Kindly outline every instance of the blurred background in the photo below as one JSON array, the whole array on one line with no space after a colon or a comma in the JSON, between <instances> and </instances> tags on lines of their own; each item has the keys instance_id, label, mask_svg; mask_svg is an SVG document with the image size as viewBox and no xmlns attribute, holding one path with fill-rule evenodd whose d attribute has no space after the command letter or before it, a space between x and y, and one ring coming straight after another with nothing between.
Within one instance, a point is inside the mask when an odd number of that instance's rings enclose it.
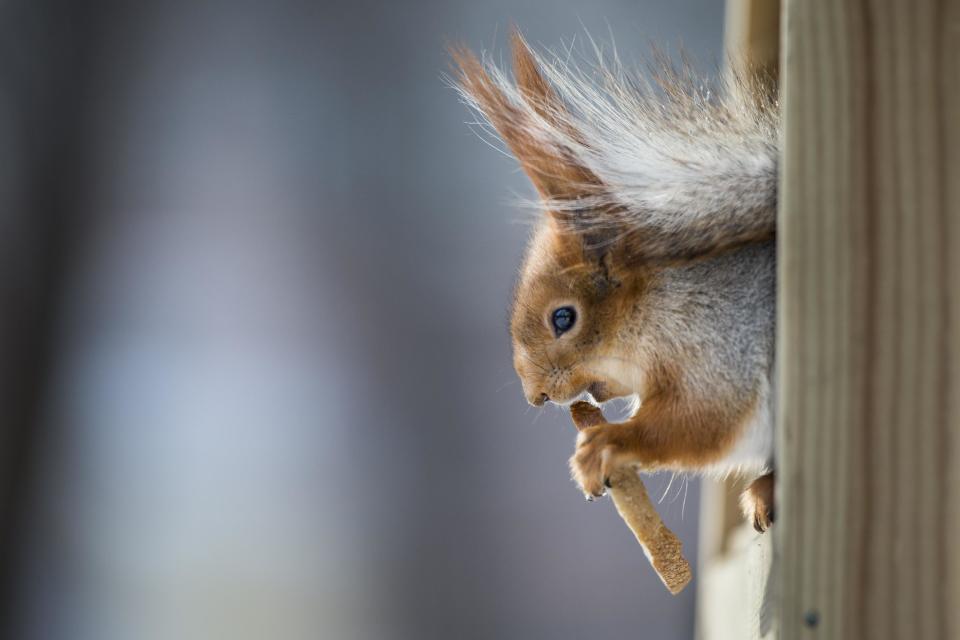
<instances>
[{"instance_id":1,"label":"blurred background","mask_svg":"<svg viewBox=\"0 0 960 640\"><path fill-rule=\"evenodd\" d=\"M457 40L500 56L514 21L534 44L557 47L590 33L605 41L614 36L622 58L639 58L652 42L686 48L709 71L720 65L723 2L702 0L293 1L167 0L163 2L0 0L0 305L0 455L0 549L4 637L44 640L179 639L692 638L696 585L676 597L667 594L608 500L587 504L567 476L575 433L565 413L527 408L511 366L506 312L528 228L513 199L533 193L513 162L485 146L465 123L473 118L441 77L449 68L444 46ZM655 477L649 485L692 559L697 552L698 483Z\"/></svg>"}]
</instances>

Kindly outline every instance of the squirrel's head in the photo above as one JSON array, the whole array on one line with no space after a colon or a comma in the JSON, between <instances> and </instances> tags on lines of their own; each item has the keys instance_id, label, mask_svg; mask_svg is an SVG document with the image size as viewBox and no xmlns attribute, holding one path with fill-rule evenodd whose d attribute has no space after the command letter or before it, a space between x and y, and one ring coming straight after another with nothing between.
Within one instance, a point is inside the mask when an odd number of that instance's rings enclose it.
<instances>
[{"instance_id":1,"label":"squirrel's head","mask_svg":"<svg viewBox=\"0 0 960 640\"><path fill-rule=\"evenodd\" d=\"M566 120L564 106L540 71L538 62L520 35L514 31L513 42L514 81L506 80L464 48L451 51L459 68L458 85L463 95L493 126L523 167L543 200L542 215L531 240L517 287L511 321L515 368L522 381L525 395L530 403L538 406L549 400L561 404L571 402L586 390L599 401L634 393L622 360L618 362L615 354L623 352L621 327L635 314L635 304L645 286L643 269L625 269L626 251L617 229L615 210L590 205L602 201L603 183L570 152L570 141L579 139ZM610 221L609 227L596 222L605 215ZM588 215L591 224L579 224Z\"/></svg>"},{"instance_id":2,"label":"squirrel's head","mask_svg":"<svg viewBox=\"0 0 960 640\"><path fill-rule=\"evenodd\" d=\"M539 225L532 238L516 289L511 321L515 368L522 382L525 396L531 404L541 405L548 400L565 405L587 391L598 401L632 394L635 390L627 383L632 377L626 364L617 354L623 351L621 341L629 339L622 327L637 313L633 306L639 298L645 285L642 274L618 269L616 251L592 249L582 237L562 229L547 219Z\"/></svg>"}]
</instances>

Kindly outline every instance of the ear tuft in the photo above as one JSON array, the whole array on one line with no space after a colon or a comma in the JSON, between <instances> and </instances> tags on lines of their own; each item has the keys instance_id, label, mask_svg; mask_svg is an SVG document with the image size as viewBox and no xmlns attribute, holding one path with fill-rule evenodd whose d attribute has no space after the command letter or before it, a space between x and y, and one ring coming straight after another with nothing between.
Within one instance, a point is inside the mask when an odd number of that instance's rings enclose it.
<instances>
[{"instance_id":1,"label":"ear tuft","mask_svg":"<svg viewBox=\"0 0 960 640\"><path fill-rule=\"evenodd\" d=\"M535 57L519 30L514 28L511 35L513 65L517 86L524 99L535 112L547 121L555 122L558 114L557 109L561 107L561 103L557 95L543 76Z\"/></svg>"},{"instance_id":2,"label":"ear tuft","mask_svg":"<svg viewBox=\"0 0 960 640\"><path fill-rule=\"evenodd\" d=\"M512 41L515 83L506 78L500 71L486 65L468 49L462 46L451 48L451 55L457 68L457 82L463 96L490 122L518 160L544 200L574 200L594 190L600 183L596 176L576 160L574 153L563 143L571 139L569 128L562 126L563 105L557 95L541 73L536 58L518 30L513 29Z\"/></svg>"}]
</instances>

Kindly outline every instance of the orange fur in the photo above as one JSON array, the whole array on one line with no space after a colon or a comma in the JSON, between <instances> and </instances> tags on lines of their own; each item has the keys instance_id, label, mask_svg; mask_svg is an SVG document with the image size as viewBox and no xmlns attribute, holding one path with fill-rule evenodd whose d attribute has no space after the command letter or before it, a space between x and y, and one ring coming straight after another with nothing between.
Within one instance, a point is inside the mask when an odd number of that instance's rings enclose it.
<instances>
[{"instance_id":1,"label":"orange fur","mask_svg":"<svg viewBox=\"0 0 960 640\"><path fill-rule=\"evenodd\" d=\"M626 422L600 425L584 430L578 438L576 451L571 460L571 471L586 493L596 496L602 495L610 475L617 467L634 464L648 470L666 469L681 470L702 468L723 458L734 445L752 411L749 405L720 406L716 403L685 399L670 391L668 382L667 389L645 399L637 413ZM667 379L657 379L655 384L663 384Z\"/></svg>"},{"instance_id":2,"label":"orange fur","mask_svg":"<svg viewBox=\"0 0 960 640\"><path fill-rule=\"evenodd\" d=\"M643 400L638 412L624 423L594 425L581 432L571 464L572 475L587 494L602 495L606 480L616 467L633 463L648 469L698 470L721 460L732 450L761 401L757 379L744 380L712 370L730 363L728 337L715 331L696 285L691 290L690 273L679 271L675 259L638 260L637 237L628 232L598 238L596 228L584 233L571 220L571 211L553 212L548 203L547 214L532 236L516 291L511 322L515 366L528 400L537 406L547 400L566 404L588 390L597 401L636 394ZM565 130L565 139L583 142L562 117L564 106L537 67L537 60L517 33L513 37L513 62L518 96L508 96L478 58L464 48L451 52L459 68L459 85L475 102L512 151L546 202L585 201L605 188L595 174L575 161L569 150L535 134L544 122ZM577 320L570 330L556 336L550 325L550 312L565 305L575 309ZM715 260L711 250L687 256L700 260ZM617 210L607 208L601 212L617 225ZM730 267L717 262L715 274ZM726 250L738 250L735 241Z\"/></svg>"}]
</instances>

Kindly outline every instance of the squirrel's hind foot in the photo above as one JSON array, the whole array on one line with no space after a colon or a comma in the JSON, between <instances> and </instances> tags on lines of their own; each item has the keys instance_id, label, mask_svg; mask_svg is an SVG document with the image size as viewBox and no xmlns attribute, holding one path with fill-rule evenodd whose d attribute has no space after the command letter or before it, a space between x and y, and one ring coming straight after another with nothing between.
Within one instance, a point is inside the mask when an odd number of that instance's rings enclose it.
<instances>
[{"instance_id":1,"label":"squirrel's hind foot","mask_svg":"<svg viewBox=\"0 0 960 640\"><path fill-rule=\"evenodd\" d=\"M772 524L774 520L774 488L775 474L771 472L754 480L742 493L740 500L742 510L748 521L752 522L754 529L761 533L765 532Z\"/></svg>"}]
</instances>

